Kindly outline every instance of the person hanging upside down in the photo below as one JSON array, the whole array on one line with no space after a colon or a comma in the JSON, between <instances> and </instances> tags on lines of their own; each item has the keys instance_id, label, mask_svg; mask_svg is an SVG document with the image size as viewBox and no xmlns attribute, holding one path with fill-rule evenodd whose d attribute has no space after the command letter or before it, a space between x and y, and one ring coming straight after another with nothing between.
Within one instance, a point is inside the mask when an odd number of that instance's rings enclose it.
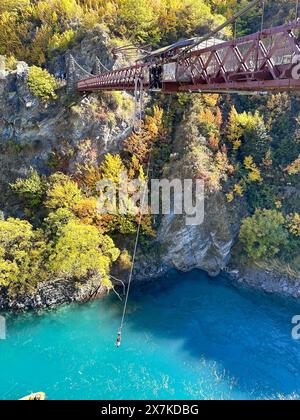
<instances>
[{"instance_id":1,"label":"person hanging upside down","mask_svg":"<svg viewBox=\"0 0 300 420\"><path fill-rule=\"evenodd\" d=\"M116 343L116 346L119 347L121 346L121 331L119 331Z\"/></svg>"}]
</instances>

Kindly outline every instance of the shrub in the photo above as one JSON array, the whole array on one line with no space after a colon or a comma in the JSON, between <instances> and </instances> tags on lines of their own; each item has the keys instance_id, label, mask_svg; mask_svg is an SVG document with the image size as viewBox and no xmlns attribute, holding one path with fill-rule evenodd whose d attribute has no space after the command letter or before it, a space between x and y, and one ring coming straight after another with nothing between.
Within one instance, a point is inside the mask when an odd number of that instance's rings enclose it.
<instances>
[{"instance_id":1,"label":"shrub","mask_svg":"<svg viewBox=\"0 0 300 420\"><path fill-rule=\"evenodd\" d=\"M40 176L36 170L31 169L29 177L25 179L18 179L15 183L10 185L11 189L18 195L26 207L32 209L40 207L45 197L46 189L46 182L44 178Z\"/></svg>"},{"instance_id":2,"label":"shrub","mask_svg":"<svg viewBox=\"0 0 300 420\"><path fill-rule=\"evenodd\" d=\"M56 210L56 211L49 213L48 217L44 220L45 230L45 232L50 239L54 240L58 239L61 235L63 229L71 220L75 219L73 212L66 208L60 208Z\"/></svg>"},{"instance_id":3,"label":"shrub","mask_svg":"<svg viewBox=\"0 0 300 420\"><path fill-rule=\"evenodd\" d=\"M228 131L228 138L232 143L233 150L237 151L240 149L243 158L252 153L255 157L255 162L260 163L265 156L269 147L269 138L267 135L267 131L263 119L257 111L253 114L245 112L239 114L234 107L232 107L229 118Z\"/></svg>"},{"instance_id":4,"label":"shrub","mask_svg":"<svg viewBox=\"0 0 300 420\"><path fill-rule=\"evenodd\" d=\"M252 156L246 156L244 160L244 165L246 169L248 172L248 181L251 182L262 182L261 172L260 171L256 164L255 164Z\"/></svg>"},{"instance_id":5,"label":"shrub","mask_svg":"<svg viewBox=\"0 0 300 420\"><path fill-rule=\"evenodd\" d=\"M130 270L132 265L132 258L128 251L129 250L123 250L120 255L118 262L119 268L121 271Z\"/></svg>"},{"instance_id":6,"label":"shrub","mask_svg":"<svg viewBox=\"0 0 300 420\"><path fill-rule=\"evenodd\" d=\"M28 81L28 85L30 90L34 95L43 99L43 100L56 99L55 91L57 88L57 83L54 77L46 70L41 69L40 67L32 66L29 70Z\"/></svg>"},{"instance_id":7,"label":"shrub","mask_svg":"<svg viewBox=\"0 0 300 420\"><path fill-rule=\"evenodd\" d=\"M36 287L38 283L46 279L47 275L45 269L45 260L47 253L47 247L41 230L34 231L29 222L11 218L6 221L0 220L0 286L7 288L10 295L21 295L25 293L30 292Z\"/></svg>"},{"instance_id":8,"label":"shrub","mask_svg":"<svg viewBox=\"0 0 300 420\"><path fill-rule=\"evenodd\" d=\"M248 256L254 260L261 260L275 257L288 243L288 233L285 227L285 218L281 213L275 210L257 210L253 216L248 218L244 219L241 228L239 238Z\"/></svg>"},{"instance_id":9,"label":"shrub","mask_svg":"<svg viewBox=\"0 0 300 420\"><path fill-rule=\"evenodd\" d=\"M289 175L296 175L300 173L300 154L299 157L292 163L288 166L287 171Z\"/></svg>"},{"instance_id":10,"label":"shrub","mask_svg":"<svg viewBox=\"0 0 300 420\"><path fill-rule=\"evenodd\" d=\"M300 238L300 217L299 213L295 213L290 215L289 215L287 219L287 225L289 230L291 234Z\"/></svg>"},{"instance_id":11,"label":"shrub","mask_svg":"<svg viewBox=\"0 0 300 420\"><path fill-rule=\"evenodd\" d=\"M13 55L10 55L10 56L6 58L6 70L12 71L16 70L18 61Z\"/></svg>"},{"instance_id":12,"label":"shrub","mask_svg":"<svg viewBox=\"0 0 300 420\"><path fill-rule=\"evenodd\" d=\"M15 12L26 7L30 5L30 0L1 0L0 9L0 13L2 13L6 11L11 12Z\"/></svg>"}]
</instances>

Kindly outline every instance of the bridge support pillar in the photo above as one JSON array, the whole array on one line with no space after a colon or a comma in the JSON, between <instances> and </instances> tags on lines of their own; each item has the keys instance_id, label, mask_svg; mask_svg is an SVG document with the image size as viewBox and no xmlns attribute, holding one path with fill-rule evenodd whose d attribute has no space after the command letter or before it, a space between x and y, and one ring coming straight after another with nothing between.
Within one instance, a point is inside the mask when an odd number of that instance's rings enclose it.
<instances>
[{"instance_id":1,"label":"bridge support pillar","mask_svg":"<svg viewBox=\"0 0 300 420\"><path fill-rule=\"evenodd\" d=\"M67 75L67 93L70 94L74 92L76 81L76 74L75 61L74 57L70 54L66 57Z\"/></svg>"},{"instance_id":2,"label":"bridge support pillar","mask_svg":"<svg viewBox=\"0 0 300 420\"><path fill-rule=\"evenodd\" d=\"M98 57L96 57L96 59L93 71L94 75L98 75L102 73L102 65Z\"/></svg>"},{"instance_id":3,"label":"bridge support pillar","mask_svg":"<svg viewBox=\"0 0 300 420\"><path fill-rule=\"evenodd\" d=\"M2 55L0 55L0 79L4 79L6 75L6 57Z\"/></svg>"}]
</instances>

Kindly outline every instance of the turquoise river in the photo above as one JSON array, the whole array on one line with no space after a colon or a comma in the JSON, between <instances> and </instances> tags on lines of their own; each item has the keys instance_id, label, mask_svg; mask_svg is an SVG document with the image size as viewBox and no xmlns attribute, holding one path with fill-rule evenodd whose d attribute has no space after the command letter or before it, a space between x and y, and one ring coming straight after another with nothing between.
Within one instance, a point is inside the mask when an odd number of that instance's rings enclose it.
<instances>
[{"instance_id":1,"label":"turquoise river","mask_svg":"<svg viewBox=\"0 0 300 420\"><path fill-rule=\"evenodd\" d=\"M17 399L33 391L45 391L49 399L267 399L298 399L300 395L300 342L292 339L292 317L300 313L300 303L268 295L244 288L236 288L222 278L211 280L203 272L195 271L188 274L173 273L155 282L139 285L133 284L121 349L114 347L123 304L114 296L89 304L65 306L56 310L15 316L7 315L7 339L0 341L0 399Z\"/></svg>"}]
</instances>

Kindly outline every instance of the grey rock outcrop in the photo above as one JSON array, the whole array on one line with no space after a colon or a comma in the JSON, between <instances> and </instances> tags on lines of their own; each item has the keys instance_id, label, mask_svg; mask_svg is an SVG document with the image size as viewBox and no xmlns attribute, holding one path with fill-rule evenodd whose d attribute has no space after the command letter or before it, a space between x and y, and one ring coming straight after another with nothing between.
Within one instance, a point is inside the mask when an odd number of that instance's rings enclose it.
<instances>
[{"instance_id":1,"label":"grey rock outcrop","mask_svg":"<svg viewBox=\"0 0 300 420\"><path fill-rule=\"evenodd\" d=\"M80 287L76 287L72 282L65 280L48 281L39 285L38 289L31 294L27 294L17 299L13 297L10 297L2 292L0 295L0 310L12 311L37 310L47 308L52 308L64 304L80 302L85 302L105 296L107 293L107 288L102 286L97 279L92 278Z\"/></svg>"},{"instance_id":2,"label":"grey rock outcrop","mask_svg":"<svg viewBox=\"0 0 300 420\"><path fill-rule=\"evenodd\" d=\"M196 268L202 269L213 276L218 275L222 269L224 269L228 262L235 235L234 229L229 215L227 211L226 204L222 193L216 193L206 198L204 223L198 226L187 226L185 217L176 215L164 217L159 232L158 240L165 251L163 258L164 263L181 271L189 271Z\"/></svg>"}]
</instances>

